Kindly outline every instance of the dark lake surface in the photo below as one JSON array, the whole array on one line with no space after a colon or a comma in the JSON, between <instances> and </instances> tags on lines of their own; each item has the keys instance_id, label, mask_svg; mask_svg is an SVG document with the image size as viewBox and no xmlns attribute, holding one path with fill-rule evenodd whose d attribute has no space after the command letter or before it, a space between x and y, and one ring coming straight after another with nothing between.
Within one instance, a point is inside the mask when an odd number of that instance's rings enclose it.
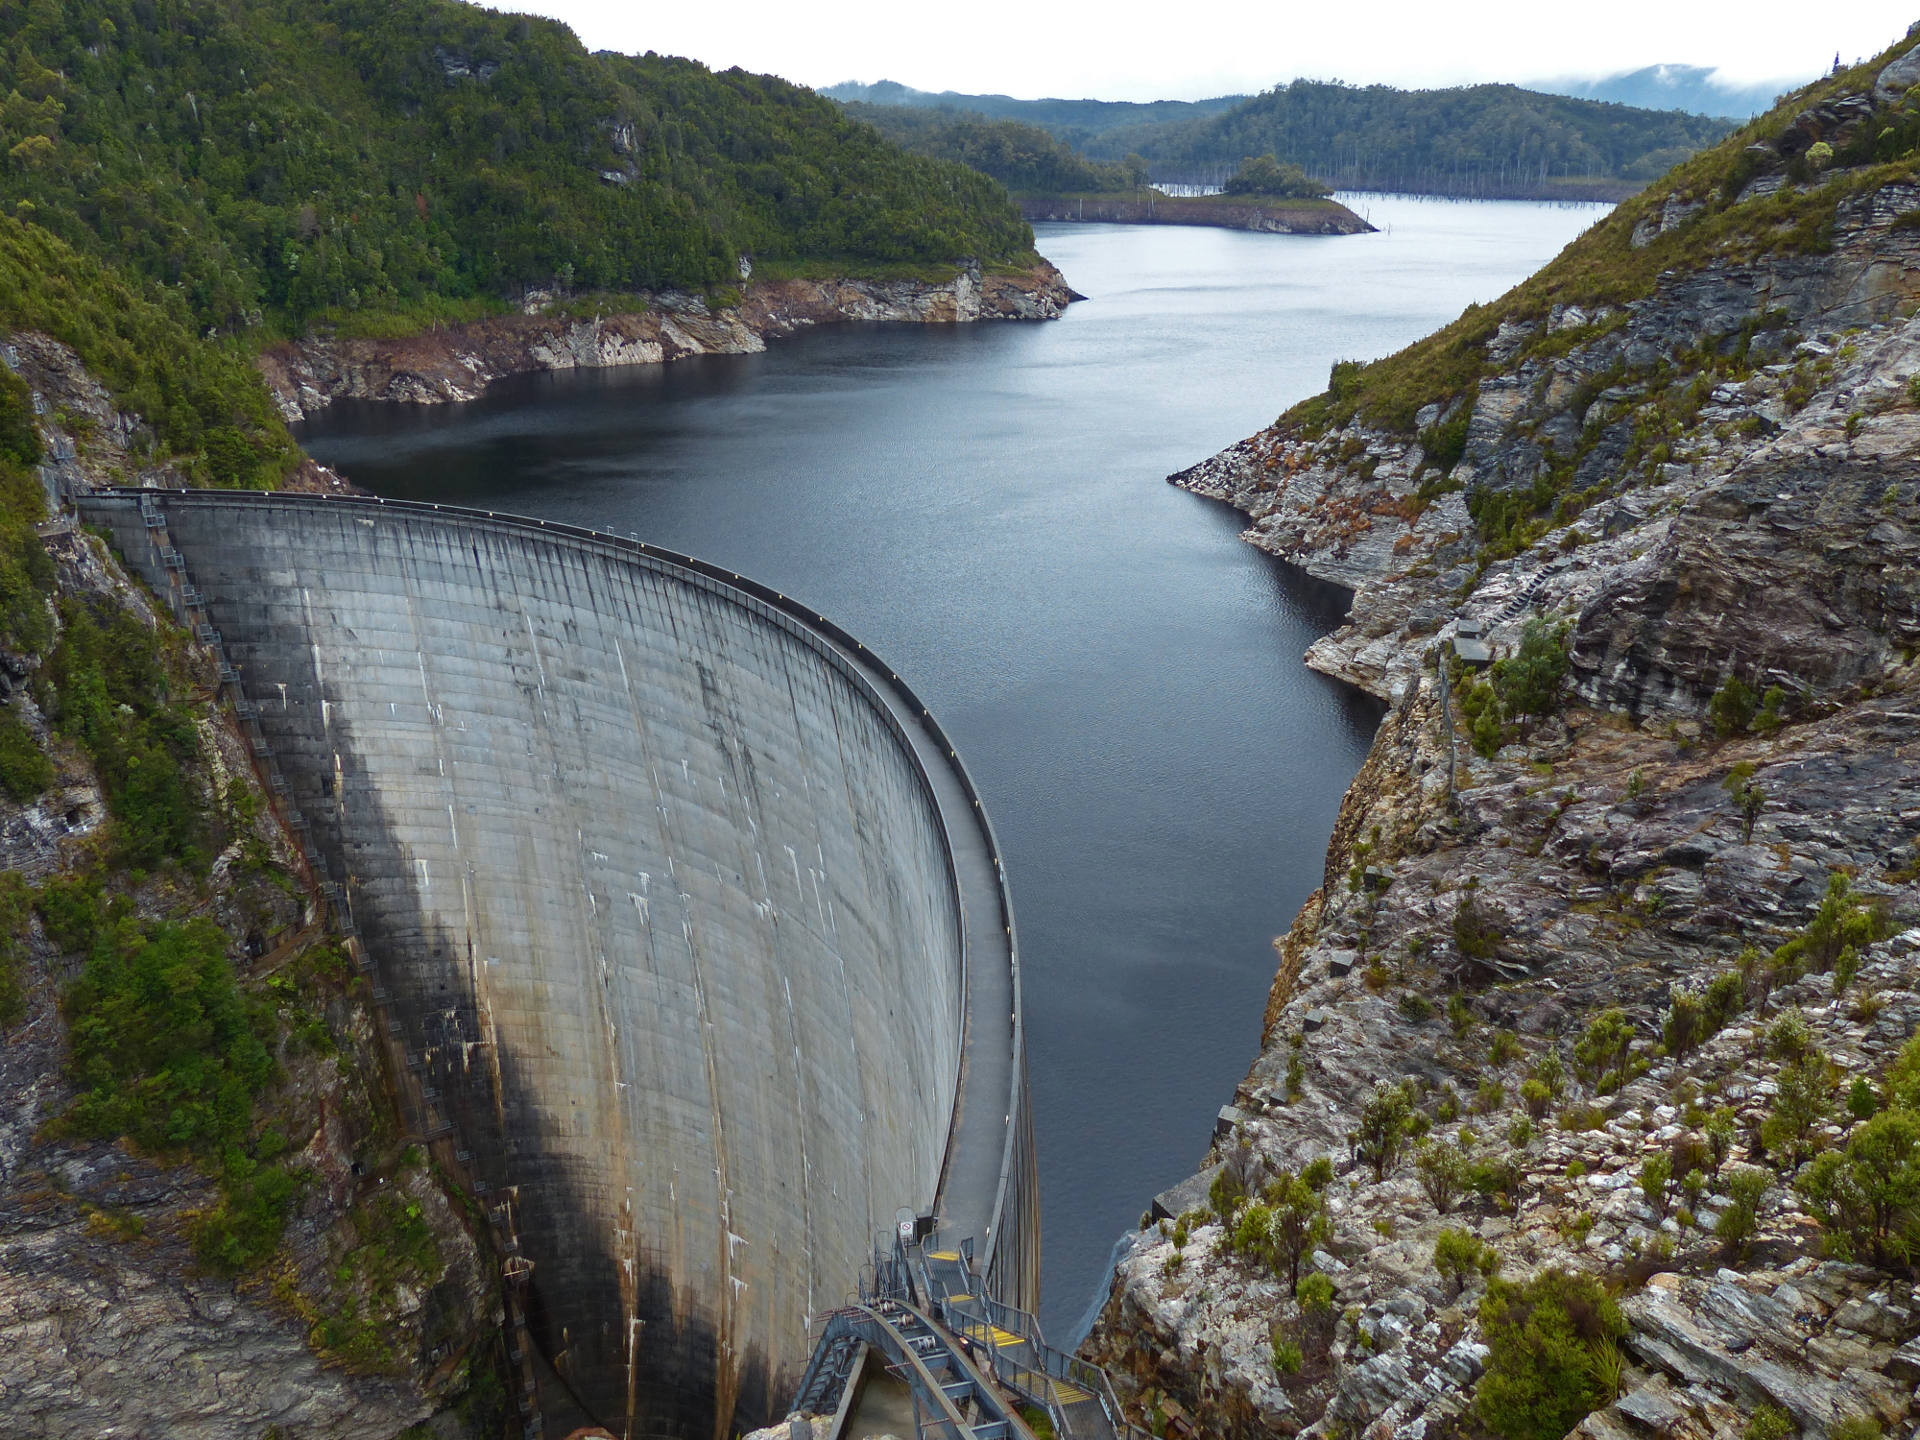
<instances>
[{"instance_id":1,"label":"dark lake surface","mask_svg":"<svg viewBox=\"0 0 1920 1440\"><path fill-rule=\"evenodd\" d=\"M1089 298L1056 323L938 328L845 326L779 341L763 356L698 358L662 368L515 378L468 405L419 408L341 403L303 431L310 452L378 494L499 509L624 532L719 563L805 599L884 655L935 709L974 774L1002 840L1018 919L1043 1204L1046 1326L1066 1341L1104 1281L1110 1248L1157 1192L1191 1172L1254 1053L1275 956L1270 944L1316 885L1338 801L1369 746L1379 706L1305 669L1301 653L1343 613L1345 595L1290 571L1239 540L1239 516L1164 484L1164 477L1247 435L1324 383L1332 360L1388 354L1526 276L1602 213L1600 208L1367 197L1353 200L1383 231L1362 237L1284 237L1178 227L1042 226L1039 246Z\"/></svg>"}]
</instances>

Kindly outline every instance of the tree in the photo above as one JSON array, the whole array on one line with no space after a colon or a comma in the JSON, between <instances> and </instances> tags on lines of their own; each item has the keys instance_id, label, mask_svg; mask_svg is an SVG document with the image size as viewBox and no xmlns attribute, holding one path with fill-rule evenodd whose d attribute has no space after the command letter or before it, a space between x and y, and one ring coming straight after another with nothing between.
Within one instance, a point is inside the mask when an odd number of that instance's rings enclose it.
<instances>
[{"instance_id":1,"label":"tree","mask_svg":"<svg viewBox=\"0 0 1920 1440\"><path fill-rule=\"evenodd\" d=\"M1493 1279L1480 1306L1480 1318L1489 1353L1486 1371L1475 1394L1474 1413L1490 1432L1507 1440L1560 1440L1590 1412L1611 1399L1601 1378L1609 1352L1614 1354L1627 1329L1616 1306L1596 1278L1549 1269L1521 1285Z\"/></svg>"},{"instance_id":2,"label":"tree","mask_svg":"<svg viewBox=\"0 0 1920 1440\"><path fill-rule=\"evenodd\" d=\"M1322 198L1331 193L1331 188L1309 178L1298 164L1280 164L1272 151L1263 155L1244 157L1237 171L1225 182L1224 189L1227 194L1251 194L1284 198Z\"/></svg>"},{"instance_id":3,"label":"tree","mask_svg":"<svg viewBox=\"0 0 1920 1440\"><path fill-rule=\"evenodd\" d=\"M1796 1187L1813 1204L1832 1253L1844 1256L1866 1252L1877 1264L1908 1261L1920 1236L1920 1117L1902 1107L1875 1115L1856 1128L1844 1152L1831 1151L1819 1156Z\"/></svg>"},{"instance_id":4,"label":"tree","mask_svg":"<svg viewBox=\"0 0 1920 1440\"><path fill-rule=\"evenodd\" d=\"M1356 1139L1357 1154L1373 1169L1376 1182L1382 1181L1396 1169L1408 1136L1413 1110L1407 1087L1380 1082L1363 1110Z\"/></svg>"}]
</instances>

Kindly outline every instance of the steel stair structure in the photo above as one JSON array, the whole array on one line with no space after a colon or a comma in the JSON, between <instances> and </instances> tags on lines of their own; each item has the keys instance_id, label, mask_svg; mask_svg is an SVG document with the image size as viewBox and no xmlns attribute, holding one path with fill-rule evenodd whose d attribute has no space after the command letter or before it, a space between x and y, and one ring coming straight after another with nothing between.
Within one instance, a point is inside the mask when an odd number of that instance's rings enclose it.
<instances>
[{"instance_id":1,"label":"steel stair structure","mask_svg":"<svg viewBox=\"0 0 1920 1440\"><path fill-rule=\"evenodd\" d=\"M1034 1440L1020 1412L1030 1408L1043 1412L1060 1440L1151 1440L1149 1432L1127 1421L1103 1369L1046 1344L1036 1317L984 1295L969 1241L949 1250L931 1238L910 1244L897 1237L891 1255L879 1255L858 1302L825 1315L793 1408L803 1414L839 1414L832 1440L843 1440L847 1421L846 1388L857 1372L863 1344L912 1391L915 1410L915 1440Z\"/></svg>"}]
</instances>

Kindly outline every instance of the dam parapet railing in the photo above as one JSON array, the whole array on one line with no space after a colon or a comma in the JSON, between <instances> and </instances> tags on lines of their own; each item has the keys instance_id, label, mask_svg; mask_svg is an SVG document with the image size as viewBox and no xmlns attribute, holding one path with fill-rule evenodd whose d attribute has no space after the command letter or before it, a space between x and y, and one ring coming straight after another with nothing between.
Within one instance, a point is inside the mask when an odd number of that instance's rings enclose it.
<instances>
[{"instance_id":1,"label":"dam parapet railing","mask_svg":"<svg viewBox=\"0 0 1920 1440\"><path fill-rule=\"evenodd\" d=\"M324 497L224 491L108 490L74 497L84 518L109 525L127 558L150 580L167 572L168 555L134 555L145 517L174 507L223 506L286 515L296 510L441 523L616 557L719 596L795 637L869 700L877 716L905 748L940 817L938 840L960 912L962 991L955 1100L933 1205L944 1231L974 1233L983 1261L985 1287L1002 1299L1031 1309L1038 1294L1038 1217L1014 922L1002 857L977 788L952 742L910 685L844 629L796 599L733 571L638 539L576 526L461 507L363 497ZM984 853L989 874L965 885L953 845L960 839L972 860ZM980 1004L981 964L1000 972L994 1004ZM204 609L181 618L211 631L211 618ZM251 708L235 677L234 693L243 718ZM340 888L318 868L315 877L333 893ZM939 785L927 771L929 761L945 772ZM318 853L308 837L305 847L310 865ZM964 904L963 890L987 905ZM339 912L351 927L350 908L341 902ZM1001 935L984 933L996 921ZM972 810L970 821L954 812Z\"/></svg>"}]
</instances>

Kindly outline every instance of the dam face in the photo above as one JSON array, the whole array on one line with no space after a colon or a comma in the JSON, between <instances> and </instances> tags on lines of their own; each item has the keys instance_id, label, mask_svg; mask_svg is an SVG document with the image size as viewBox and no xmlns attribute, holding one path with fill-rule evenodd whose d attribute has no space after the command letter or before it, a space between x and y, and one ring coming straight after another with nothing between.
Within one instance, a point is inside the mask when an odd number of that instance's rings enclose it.
<instances>
[{"instance_id":1,"label":"dam face","mask_svg":"<svg viewBox=\"0 0 1920 1440\"><path fill-rule=\"evenodd\" d=\"M935 1212L948 1242L971 1236L999 1297L1029 1308L1036 1300L1038 1228L1010 912L990 831L956 756L913 695L847 635L750 582L610 537L438 507L201 492L112 493L78 501L164 599L201 607L264 746L369 955L413 1122L483 1205L511 1207L510 1264L531 1261L524 1309L546 1371L539 1395L552 1423L590 1420L627 1436L719 1436L782 1414L807 1358L809 1322L844 1301L899 1207Z\"/></svg>"}]
</instances>

